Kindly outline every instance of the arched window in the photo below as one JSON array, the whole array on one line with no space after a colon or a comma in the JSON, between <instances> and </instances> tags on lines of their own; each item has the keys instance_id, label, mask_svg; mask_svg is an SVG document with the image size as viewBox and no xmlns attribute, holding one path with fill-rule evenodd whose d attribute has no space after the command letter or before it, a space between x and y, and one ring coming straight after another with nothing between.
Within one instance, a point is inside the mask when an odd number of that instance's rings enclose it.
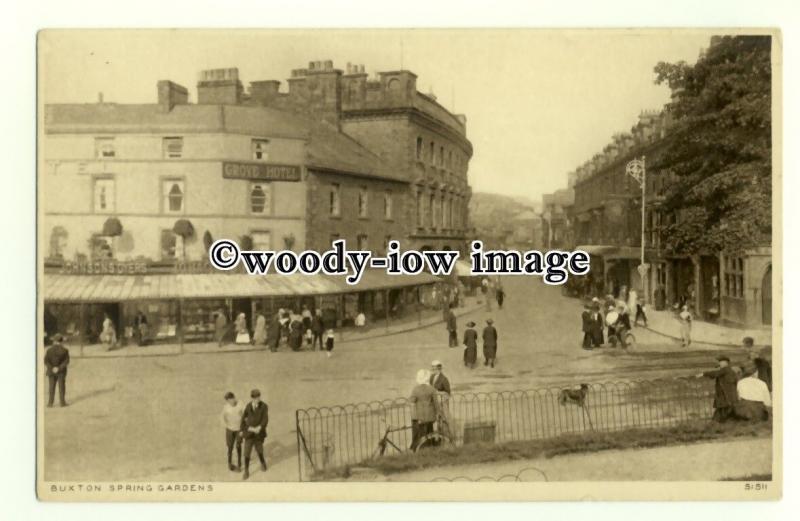
<instances>
[{"instance_id":1,"label":"arched window","mask_svg":"<svg viewBox=\"0 0 800 521\"><path fill-rule=\"evenodd\" d=\"M423 138L421 137L417 137L416 142L416 157L417 161L422 159L423 149Z\"/></svg>"}]
</instances>

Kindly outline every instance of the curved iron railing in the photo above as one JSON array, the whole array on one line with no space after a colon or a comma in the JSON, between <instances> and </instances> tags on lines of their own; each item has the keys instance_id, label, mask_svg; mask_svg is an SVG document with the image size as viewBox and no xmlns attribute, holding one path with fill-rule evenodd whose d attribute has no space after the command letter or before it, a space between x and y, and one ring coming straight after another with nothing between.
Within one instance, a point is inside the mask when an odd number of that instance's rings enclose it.
<instances>
[{"instance_id":1,"label":"curved iron railing","mask_svg":"<svg viewBox=\"0 0 800 521\"><path fill-rule=\"evenodd\" d=\"M611 432L625 429L673 426L685 421L711 417L714 385L709 379L678 378L658 380L604 382L589 384L583 405L568 397L564 403L559 398L564 388L455 393L440 404L448 417L449 432L455 445L467 444L477 441L509 442L552 438L564 435L596 431ZM347 464L358 464L373 456L379 443L388 428L399 429L389 434L391 442L404 451L411 445L411 426L411 405L405 397L376 401L296 410L299 476L301 480L309 479L315 471ZM398 451L388 444L386 455Z\"/></svg>"}]
</instances>

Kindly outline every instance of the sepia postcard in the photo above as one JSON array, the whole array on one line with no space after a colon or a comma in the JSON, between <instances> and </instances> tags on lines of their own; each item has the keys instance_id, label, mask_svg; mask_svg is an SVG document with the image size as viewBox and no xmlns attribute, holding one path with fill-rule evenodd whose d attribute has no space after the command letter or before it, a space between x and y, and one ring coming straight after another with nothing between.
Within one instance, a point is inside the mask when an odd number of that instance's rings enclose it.
<instances>
[{"instance_id":1,"label":"sepia postcard","mask_svg":"<svg viewBox=\"0 0 800 521\"><path fill-rule=\"evenodd\" d=\"M323 501L774 500L782 495L781 34L777 29L472 29L44 29L38 35L37 288L37 495L45 501Z\"/></svg>"}]
</instances>

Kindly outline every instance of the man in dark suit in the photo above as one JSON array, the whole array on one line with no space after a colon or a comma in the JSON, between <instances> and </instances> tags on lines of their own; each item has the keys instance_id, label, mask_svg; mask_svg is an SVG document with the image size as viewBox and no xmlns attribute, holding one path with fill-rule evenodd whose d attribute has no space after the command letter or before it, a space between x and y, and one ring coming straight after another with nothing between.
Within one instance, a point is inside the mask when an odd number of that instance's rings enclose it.
<instances>
[{"instance_id":1,"label":"man in dark suit","mask_svg":"<svg viewBox=\"0 0 800 521\"><path fill-rule=\"evenodd\" d=\"M446 317L446 325L448 332L448 341L449 347L453 348L458 346L457 323L456 315L453 310L454 305L452 302L449 306L448 311Z\"/></svg>"},{"instance_id":2,"label":"man in dark suit","mask_svg":"<svg viewBox=\"0 0 800 521\"><path fill-rule=\"evenodd\" d=\"M63 345L64 340L63 336L56 334L53 339L53 344L47 350L44 357L44 362L46 366L46 373L48 377L49 391L48 408L53 406L56 385L58 385L59 393L60 406L64 407L68 405L65 400L67 369L70 359L69 352Z\"/></svg>"},{"instance_id":3,"label":"man in dark suit","mask_svg":"<svg viewBox=\"0 0 800 521\"><path fill-rule=\"evenodd\" d=\"M730 360L726 355L717 357L718 365L718 369L701 373L696 376L711 378L715 379L715 394L713 419L718 422L722 423L734 417L734 408L738 401L737 385L738 379L736 375L730 366Z\"/></svg>"},{"instance_id":4,"label":"man in dark suit","mask_svg":"<svg viewBox=\"0 0 800 521\"><path fill-rule=\"evenodd\" d=\"M266 429L268 422L268 405L260 399L261 394L258 389L251 390L251 401L245 408L242 416L241 427L241 431L245 441L244 446L244 466L243 479L249 479L249 466L252 449L255 448L261 464L262 471L267 471L267 466L264 454L263 444L267 436Z\"/></svg>"},{"instance_id":5,"label":"man in dark suit","mask_svg":"<svg viewBox=\"0 0 800 521\"><path fill-rule=\"evenodd\" d=\"M437 392L445 393L448 395L452 394L449 381L442 371L442 363L437 360L433 360L431 368L431 375L429 381L430 385L432 385Z\"/></svg>"},{"instance_id":6,"label":"man in dark suit","mask_svg":"<svg viewBox=\"0 0 800 521\"><path fill-rule=\"evenodd\" d=\"M600 311L599 301L593 303L590 319L590 328L592 344L593 347L600 347L604 342L604 319Z\"/></svg>"},{"instance_id":7,"label":"man in dark suit","mask_svg":"<svg viewBox=\"0 0 800 521\"><path fill-rule=\"evenodd\" d=\"M496 359L498 335L496 329L493 325L493 319L487 319L487 325L484 329L482 334L483 344L483 350L485 361L484 365L487 365L494 369Z\"/></svg>"},{"instance_id":8,"label":"man in dark suit","mask_svg":"<svg viewBox=\"0 0 800 521\"><path fill-rule=\"evenodd\" d=\"M581 316L583 337L582 346L583 349L592 349L593 345L592 334L592 330L593 326L592 322L591 307L589 303L584 303L584 309Z\"/></svg>"}]
</instances>

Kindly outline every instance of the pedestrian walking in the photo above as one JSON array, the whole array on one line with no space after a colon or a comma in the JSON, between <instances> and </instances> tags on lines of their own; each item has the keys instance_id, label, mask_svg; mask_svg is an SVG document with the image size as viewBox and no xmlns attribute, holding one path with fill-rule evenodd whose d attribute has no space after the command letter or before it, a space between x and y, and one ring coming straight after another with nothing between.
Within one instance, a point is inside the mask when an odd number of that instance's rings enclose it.
<instances>
[{"instance_id":1,"label":"pedestrian walking","mask_svg":"<svg viewBox=\"0 0 800 521\"><path fill-rule=\"evenodd\" d=\"M591 307L590 303L586 301L581 315L583 336L582 345L582 349L590 350L594 347L593 342L593 329Z\"/></svg>"},{"instance_id":2,"label":"pedestrian walking","mask_svg":"<svg viewBox=\"0 0 800 521\"><path fill-rule=\"evenodd\" d=\"M496 300L498 305L498 309L502 309L504 301L505 295L504 289L500 283L498 281L496 289Z\"/></svg>"},{"instance_id":3,"label":"pedestrian walking","mask_svg":"<svg viewBox=\"0 0 800 521\"><path fill-rule=\"evenodd\" d=\"M68 405L65 399L66 391L67 368L70 361L69 350L63 345L65 341L64 337L57 333L53 338L53 342L46 350L44 358L48 380L48 407L53 407L56 386L58 386L60 407L65 407Z\"/></svg>"},{"instance_id":4,"label":"pedestrian walking","mask_svg":"<svg viewBox=\"0 0 800 521\"><path fill-rule=\"evenodd\" d=\"M332 352L334 348L335 334L333 329L329 329L326 333L326 338L325 342L326 354L329 359L332 355Z\"/></svg>"},{"instance_id":5,"label":"pedestrian walking","mask_svg":"<svg viewBox=\"0 0 800 521\"><path fill-rule=\"evenodd\" d=\"M243 407L237 400L233 392L228 391L224 394L225 403L222 410L220 418L222 425L225 429L225 435L227 451L227 457L228 467L230 471L238 472L241 471L242 443L243 438L241 428L243 413ZM237 458L237 462L234 467L232 460L232 454L235 447Z\"/></svg>"},{"instance_id":6,"label":"pedestrian walking","mask_svg":"<svg viewBox=\"0 0 800 521\"><path fill-rule=\"evenodd\" d=\"M225 335L227 331L227 318L223 309L220 308L216 313L215 320L215 340L218 344L219 347L222 347Z\"/></svg>"},{"instance_id":7,"label":"pedestrian walking","mask_svg":"<svg viewBox=\"0 0 800 521\"><path fill-rule=\"evenodd\" d=\"M245 312L240 312L237 317L234 323L235 333L236 333L235 340L235 344L250 344L250 335L247 326L247 321Z\"/></svg>"},{"instance_id":8,"label":"pedestrian walking","mask_svg":"<svg viewBox=\"0 0 800 521\"><path fill-rule=\"evenodd\" d=\"M682 310L679 314L678 317L680 324L680 328L682 344L683 347L688 347L691 343L691 330L693 317L687 305L683 305Z\"/></svg>"},{"instance_id":9,"label":"pedestrian walking","mask_svg":"<svg viewBox=\"0 0 800 521\"><path fill-rule=\"evenodd\" d=\"M590 319L590 329L592 341L592 348L601 347L604 343L604 318L600 311L600 300L594 297L592 307L592 311Z\"/></svg>"},{"instance_id":10,"label":"pedestrian walking","mask_svg":"<svg viewBox=\"0 0 800 521\"><path fill-rule=\"evenodd\" d=\"M718 422L722 423L727 421L734 416L734 408L738 400L737 387L737 378L730 365L730 359L725 355L717 357L718 365L718 369L701 373L696 376L700 377L713 378L715 381L715 396L713 406L714 408L713 419Z\"/></svg>"},{"instance_id":11,"label":"pedestrian walking","mask_svg":"<svg viewBox=\"0 0 800 521\"><path fill-rule=\"evenodd\" d=\"M743 367L743 378L739 380L736 387L738 396L738 401L735 407L735 412L737 419L748 421L765 421L769 419L772 405L770 393L766 383L759 378L758 370L755 364L751 362Z\"/></svg>"},{"instance_id":12,"label":"pedestrian walking","mask_svg":"<svg viewBox=\"0 0 800 521\"><path fill-rule=\"evenodd\" d=\"M477 333L474 328L476 326L475 322L471 321L467 323L467 328L465 331L463 340L464 348L464 362L465 366L471 369L475 367L477 356Z\"/></svg>"},{"instance_id":13,"label":"pedestrian walking","mask_svg":"<svg viewBox=\"0 0 800 521\"><path fill-rule=\"evenodd\" d=\"M249 467L251 454L254 447L261 464L261 471L267 471L267 465L263 445L267 435L266 429L268 422L268 407L266 403L261 400L261 392L257 389L253 389L250 394L251 398L251 402L246 405L243 412L240 429L244 439L244 465L243 480L249 479Z\"/></svg>"},{"instance_id":14,"label":"pedestrian walking","mask_svg":"<svg viewBox=\"0 0 800 521\"><path fill-rule=\"evenodd\" d=\"M312 318L312 314L310 310L307 305L303 305L302 308L301 314L303 326L303 331L310 329Z\"/></svg>"},{"instance_id":15,"label":"pedestrian walking","mask_svg":"<svg viewBox=\"0 0 800 521\"><path fill-rule=\"evenodd\" d=\"M429 384L430 374L426 369L420 369L417 374L416 383L409 398L409 402L412 406L411 414L412 422L412 434L411 451L416 450L421 440L427 435L433 432L433 424L436 419L438 407L436 396L436 391L433 386Z\"/></svg>"},{"instance_id":16,"label":"pedestrian walking","mask_svg":"<svg viewBox=\"0 0 800 521\"><path fill-rule=\"evenodd\" d=\"M447 312L446 323L446 328L448 332L448 344L450 348L457 347L458 343L457 334L457 318L453 310L454 305L455 304L451 303Z\"/></svg>"},{"instance_id":17,"label":"pedestrian walking","mask_svg":"<svg viewBox=\"0 0 800 521\"><path fill-rule=\"evenodd\" d=\"M486 311L491 311L492 307L492 299L493 297L491 289L492 284L488 277L484 277L481 283L481 290L483 294L485 303L485 307Z\"/></svg>"},{"instance_id":18,"label":"pedestrian walking","mask_svg":"<svg viewBox=\"0 0 800 521\"><path fill-rule=\"evenodd\" d=\"M265 345L267 340L267 333L266 318L263 314L259 312L257 316L253 334L253 344L257 346Z\"/></svg>"},{"instance_id":19,"label":"pedestrian walking","mask_svg":"<svg viewBox=\"0 0 800 521\"><path fill-rule=\"evenodd\" d=\"M280 340L281 332L281 324L277 316L275 316L269 326L267 330L267 335L266 342L267 346L271 352L276 352L278 349Z\"/></svg>"},{"instance_id":20,"label":"pedestrian walking","mask_svg":"<svg viewBox=\"0 0 800 521\"><path fill-rule=\"evenodd\" d=\"M145 314L140 310L138 310L135 316L134 323L134 333L136 340L138 346L146 345L147 341L148 341L149 329L147 318Z\"/></svg>"},{"instance_id":21,"label":"pedestrian walking","mask_svg":"<svg viewBox=\"0 0 800 521\"><path fill-rule=\"evenodd\" d=\"M496 360L498 335L497 331L493 325L493 321L491 318L486 321L487 325L483 330L482 334L483 344L483 352L485 360L484 365L494 368Z\"/></svg>"},{"instance_id":22,"label":"pedestrian walking","mask_svg":"<svg viewBox=\"0 0 800 521\"><path fill-rule=\"evenodd\" d=\"M312 350L316 350L317 343L319 345L319 350L322 351L323 349L323 338L324 328L321 309L316 309L311 321L312 343Z\"/></svg>"},{"instance_id":23,"label":"pedestrian walking","mask_svg":"<svg viewBox=\"0 0 800 521\"><path fill-rule=\"evenodd\" d=\"M102 331L100 337L101 342L106 345L106 349L109 350L113 349L117 347L117 336L115 326L108 313L105 313L102 325Z\"/></svg>"}]
</instances>

